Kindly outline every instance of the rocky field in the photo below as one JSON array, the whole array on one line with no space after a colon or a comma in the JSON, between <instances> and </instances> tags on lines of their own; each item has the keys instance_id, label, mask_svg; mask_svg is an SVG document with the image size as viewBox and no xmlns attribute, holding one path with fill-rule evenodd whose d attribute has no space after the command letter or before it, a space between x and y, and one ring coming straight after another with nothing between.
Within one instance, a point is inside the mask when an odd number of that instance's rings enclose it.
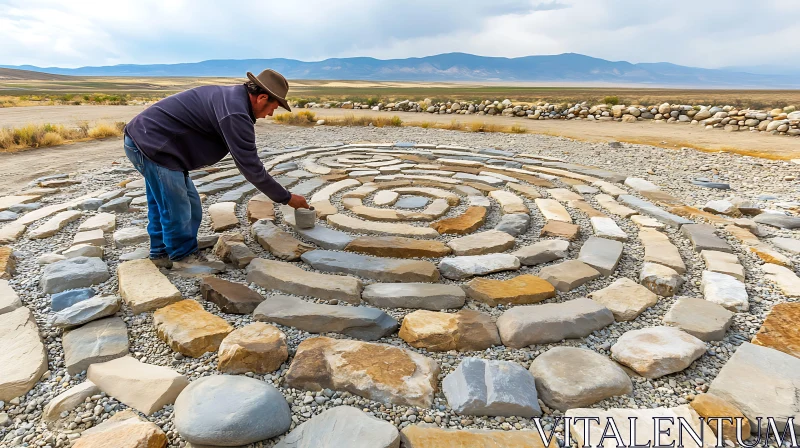
<instances>
[{"instance_id":1,"label":"rocky field","mask_svg":"<svg viewBox=\"0 0 800 448\"><path fill-rule=\"evenodd\" d=\"M756 417L774 416L781 430L790 417L800 432L800 277L800 183L797 163L614 143L592 144L539 135L473 134L418 128L271 127L259 136L259 154L275 178L315 206L316 225L301 229L301 218L258 193L239 173L230 159L190 175L205 201L200 241L206 260L159 269L148 258L147 212L143 180L124 157L104 169L48 176L0 199L0 426L0 447L202 446L307 447L498 447L545 446L536 429L557 435L551 443L582 442L582 425L563 426L563 416L598 417L602 424L590 431L597 441L607 418L626 425L629 417L640 417L639 433L652 434L651 416L687 417L708 435L721 431L728 445L736 443L734 427L704 427L698 416L743 417L744 431L757 430Z\"/></svg>"}]
</instances>

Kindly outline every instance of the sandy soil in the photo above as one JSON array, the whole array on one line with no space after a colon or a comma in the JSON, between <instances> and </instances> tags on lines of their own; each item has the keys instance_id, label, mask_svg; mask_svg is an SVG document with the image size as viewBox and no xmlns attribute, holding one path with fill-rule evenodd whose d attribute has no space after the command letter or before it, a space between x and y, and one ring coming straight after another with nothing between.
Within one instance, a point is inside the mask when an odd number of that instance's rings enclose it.
<instances>
[{"instance_id":1,"label":"sandy soil","mask_svg":"<svg viewBox=\"0 0 800 448\"><path fill-rule=\"evenodd\" d=\"M82 121L107 121L111 122L122 121L128 121L143 110L147 106L40 106L22 107L0 108L0 127L17 127L29 124L75 124Z\"/></svg>"}]
</instances>

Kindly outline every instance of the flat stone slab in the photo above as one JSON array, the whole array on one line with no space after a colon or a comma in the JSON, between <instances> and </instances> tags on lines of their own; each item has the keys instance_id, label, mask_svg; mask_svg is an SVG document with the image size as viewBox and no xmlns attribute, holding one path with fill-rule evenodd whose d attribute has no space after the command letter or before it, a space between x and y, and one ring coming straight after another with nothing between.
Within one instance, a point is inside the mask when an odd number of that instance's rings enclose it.
<instances>
[{"instance_id":1,"label":"flat stone slab","mask_svg":"<svg viewBox=\"0 0 800 448\"><path fill-rule=\"evenodd\" d=\"M373 203L377 206L391 206L397 201L400 196L398 192L389 190L382 190L377 192L373 198Z\"/></svg>"},{"instance_id":2,"label":"flat stone slab","mask_svg":"<svg viewBox=\"0 0 800 448\"><path fill-rule=\"evenodd\" d=\"M334 227L354 233L365 233L379 235L386 235L425 238L435 238L441 235L437 231L431 228L423 227L417 227L409 224L367 221L345 215L340 213L336 213L327 217L327 222Z\"/></svg>"},{"instance_id":3,"label":"flat stone slab","mask_svg":"<svg viewBox=\"0 0 800 448\"><path fill-rule=\"evenodd\" d=\"M222 312L230 314L250 314L264 301L264 297L243 284L232 282L214 277L204 277L200 284L200 289L203 299L217 305Z\"/></svg>"},{"instance_id":4,"label":"flat stone slab","mask_svg":"<svg viewBox=\"0 0 800 448\"><path fill-rule=\"evenodd\" d=\"M349 406L337 406L313 417L300 425L274 446L277 448L296 448L329 447L339 446L350 448L399 448L400 436L396 427L392 424L368 415L359 409Z\"/></svg>"},{"instance_id":5,"label":"flat stone slab","mask_svg":"<svg viewBox=\"0 0 800 448\"><path fill-rule=\"evenodd\" d=\"M578 225L552 220L546 222L545 226L541 229L540 234L541 237L548 237L563 238L571 241L577 238L580 233L580 228Z\"/></svg>"},{"instance_id":6,"label":"flat stone slab","mask_svg":"<svg viewBox=\"0 0 800 448\"><path fill-rule=\"evenodd\" d=\"M645 262L660 264L671 268L680 274L686 273L686 267L678 249L669 239L667 235L657 230L648 228L642 228L639 232L639 237L645 249Z\"/></svg>"},{"instance_id":7,"label":"flat stone slab","mask_svg":"<svg viewBox=\"0 0 800 448\"><path fill-rule=\"evenodd\" d=\"M725 335L733 320L734 313L727 310L722 306L706 300L695 298L682 297L675 302L664 317L663 321L665 325L676 327L703 341L718 341L724 339Z\"/></svg>"},{"instance_id":8,"label":"flat stone slab","mask_svg":"<svg viewBox=\"0 0 800 448\"><path fill-rule=\"evenodd\" d=\"M307 271L288 263L258 258L250 263L247 268L247 283L253 282L265 289L273 289L287 293L302 296L309 296L329 300L340 300L356 304L360 303L363 286L361 280L354 277L322 274Z\"/></svg>"},{"instance_id":9,"label":"flat stone slab","mask_svg":"<svg viewBox=\"0 0 800 448\"><path fill-rule=\"evenodd\" d=\"M719 237L714 233L715 227L707 224L688 224L681 227L682 234L689 238L692 243L695 252L701 252L704 250L718 251L723 252L732 253L733 249L726 241Z\"/></svg>"},{"instance_id":10,"label":"flat stone slab","mask_svg":"<svg viewBox=\"0 0 800 448\"><path fill-rule=\"evenodd\" d=\"M159 338L169 345L171 349L184 355L196 358L207 352L217 352L221 341L235 329L223 319L204 310L201 304L194 300L186 299L166 306L156 311L153 315L153 324Z\"/></svg>"},{"instance_id":11,"label":"flat stone slab","mask_svg":"<svg viewBox=\"0 0 800 448\"><path fill-rule=\"evenodd\" d=\"M791 270L784 267L773 264L765 264L761 267L765 273L765 277L778 285L784 295L788 297L800 297L800 278Z\"/></svg>"},{"instance_id":12,"label":"flat stone slab","mask_svg":"<svg viewBox=\"0 0 800 448\"><path fill-rule=\"evenodd\" d=\"M310 250L314 250L314 246L301 242L288 233L280 229L271 220L262 220L253 224L251 228L252 234L255 240L265 249L278 259L288 261L295 261L299 259L302 254Z\"/></svg>"},{"instance_id":13,"label":"flat stone slab","mask_svg":"<svg viewBox=\"0 0 800 448\"><path fill-rule=\"evenodd\" d=\"M706 266L706 270L732 276L741 281L745 281L745 274L744 267L739 262L737 255L730 253L715 251L705 250L700 253Z\"/></svg>"},{"instance_id":14,"label":"flat stone slab","mask_svg":"<svg viewBox=\"0 0 800 448\"><path fill-rule=\"evenodd\" d=\"M793 418L794 432L800 432L800 359L780 351L746 342L739 346L711 384L708 392L733 404L749 419L752 428L756 428L758 423L755 418L762 417L760 431L766 431L768 422L763 416L773 417L779 431L787 424L789 418ZM758 393L753 393L753 385L758 385Z\"/></svg>"},{"instance_id":15,"label":"flat stone slab","mask_svg":"<svg viewBox=\"0 0 800 448\"><path fill-rule=\"evenodd\" d=\"M690 220L668 212L655 205L650 202L631 195L623 194L618 197L618 200L623 204L637 211L642 214L650 217L671 226L679 227L685 224L694 224L694 222Z\"/></svg>"},{"instance_id":16,"label":"flat stone slab","mask_svg":"<svg viewBox=\"0 0 800 448\"><path fill-rule=\"evenodd\" d=\"M551 408L557 409L563 412L569 409L589 406L610 397L632 394L633 388L630 378L620 366L607 357L590 350L574 347L554 347L535 358L530 367L530 372L536 380L536 386L541 400Z\"/></svg>"},{"instance_id":17,"label":"flat stone slab","mask_svg":"<svg viewBox=\"0 0 800 448\"><path fill-rule=\"evenodd\" d=\"M800 239L776 237L769 240L773 245L782 250L784 250L792 254L796 255L800 254Z\"/></svg>"},{"instance_id":18,"label":"flat stone slab","mask_svg":"<svg viewBox=\"0 0 800 448\"><path fill-rule=\"evenodd\" d=\"M77 257L56 262L48 265L44 268L40 283L42 287L42 291L47 294L52 294L72 289L81 288L104 282L110 278L108 268L105 262L98 258Z\"/></svg>"},{"instance_id":19,"label":"flat stone slab","mask_svg":"<svg viewBox=\"0 0 800 448\"><path fill-rule=\"evenodd\" d=\"M564 339L577 338L582 338L613 323L614 319L612 312L598 303L586 298L578 298L566 302L515 307L504 312L497 320L498 329L504 345L514 348L521 348L531 345L558 342Z\"/></svg>"},{"instance_id":20,"label":"flat stone slab","mask_svg":"<svg viewBox=\"0 0 800 448\"><path fill-rule=\"evenodd\" d=\"M92 364L106 362L129 354L129 344L126 324L118 317L111 317L94 321L65 333L62 341L67 372L72 375L76 375L85 370Z\"/></svg>"},{"instance_id":21,"label":"flat stone slab","mask_svg":"<svg viewBox=\"0 0 800 448\"><path fill-rule=\"evenodd\" d=\"M541 438L536 431L520 431L480 430L474 429L460 430L442 429L437 426L429 425L408 425L401 432L401 439L405 448L455 447L508 448L524 447L529 448L541 448L545 446ZM553 438L547 448L558 448L558 442Z\"/></svg>"},{"instance_id":22,"label":"flat stone slab","mask_svg":"<svg viewBox=\"0 0 800 448\"><path fill-rule=\"evenodd\" d=\"M214 375L195 380L184 390L175 402L174 411L174 422L175 428L182 438L193 445L230 446L241 446L278 436L288 431L292 422L290 408L280 391L274 387L260 380L241 376L225 375Z\"/></svg>"},{"instance_id":23,"label":"flat stone slab","mask_svg":"<svg viewBox=\"0 0 800 448\"><path fill-rule=\"evenodd\" d=\"M558 291L567 292L579 287L584 284L601 276L601 273L593 267L579 260L569 260L558 264L544 267L539 271L538 276L550 282Z\"/></svg>"},{"instance_id":24,"label":"flat stone slab","mask_svg":"<svg viewBox=\"0 0 800 448\"><path fill-rule=\"evenodd\" d=\"M273 220L275 219L275 214L274 203L265 195L262 193L256 195L249 200L247 204L247 213L248 221L251 223L264 219Z\"/></svg>"},{"instance_id":25,"label":"flat stone slab","mask_svg":"<svg viewBox=\"0 0 800 448\"><path fill-rule=\"evenodd\" d=\"M434 282L438 280L439 274L435 264L427 261L409 260L400 260L359 255L350 253L320 250L303 253L302 260L316 269L326 272L333 272L350 274L385 282Z\"/></svg>"},{"instance_id":26,"label":"flat stone slab","mask_svg":"<svg viewBox=\"0 0 800 448\"><path fill-rule=\"evenodd\" d=\"M454 280L459 280L471 277L477 275L484 275L509 270L518 270L521 265L518 258L509 254L489 254L483 255L451 257L442 259L438 266L440 272L443 277Z\"/></svg>"},{"instance_id":27,"label":"flat stone slab","mask_svg":"<svg viewBox=\"0 0 800 448\"><path fill-rule=\"evenodd\" d=\"M772 348L794 356L800 359L800 330L796 324L800 315L800 303L792 302L787 302L774 305L768 314L757 334L751 342L758 345Z\"/></svg>"},{"instance_id":28,"label":"flat stone slab","mask_svg":"<svg viewBox=\"0 0 800 448\"><path fill-rule=\"evenodd\" d=\"M643 286L627 278L619 278L607 287L587 294L589 298L601 304L611 310L614 316L615 320L620 322L633 320L648 308L656 304L658 300L656 294Z\"/></svg>"},{"instance_id":29,"label":"flat stone slab","mask_svg":"<svg viewBox=\"0 0 800 448\"><path fill-rule=\"evenodd\" d=\"M749 310L749 298L744 283L729 275L708 271L703 271L701 285L701 289L705 300L718 304L733 312L743 312Z\"/></svg>"},{"instance_id":30,"label":"flat stone slab","mask_svg":"<svg viewBox=\"0 0 800 448\"><path fill-rule=\"evenodd\" d=\"M507 233L510 235L515 237L519 235L527 232L530 226L531 218L529 214L523 213L516 213L514 214L506 214L502 216L500 222L495 226L495 230Z\"/></svg>"},{"instance_id":31,"label":"flat stone slab","mask_svg":"<svg viewBox=\"0 0 800 448\"><path fill-rule=\"evenodd\" d=\"M75 236L73 241L73 245L88 244L101 247L105 245L105 240L103 230L99 229L92 230L84 231L79 231Z\"/></svg>"},{"instance_id":32,"label":"flat stone slab","mask_svg":"<svg viewBox=\"0 0 800 448\"><path fill-rule=\"evenodd\" d=\"M301 389L318 390L325 388L340 391L345 390L360 396L382 403L409 406L430 407L433 402L439 371L439 367L436 361L412 351L390 345L348 340L342 340L323 337L309 338L300 343L285 378L287 386Z\"/></svg>"},{"instance_id":33,"label":"flat stone slab","mask_svg":"<svg viewBox=\"0 0 800 448\"><path fill-rule=\"evenodd\" d=\"M607 210L612 214L625 218L629 218L637 213L636 211L619 203L610 195L601 194L594 197L600 205Z\"/></svg>"},{"instance_id":34,"label":"flat stone slab","mask_svg":"<svg viewBox=\"0 0 800 448\"><path fill-rule=\"evenodd\" d=\"M569 223L574 222L565 207L555 200L551 199L542 199L535 199L535 203L546 220L551 220Z\"/></svg>"},{"instance_id":35,"label":"flat stone slab","mask_svg":"<svg viewBox=\"0 0 800 448\"><path fill-rule=\"evenodd\" d=\"M501 208L502 214L529 214L530 212L528 208L520 197L513 193L503 190L497 190L489 192L488 196L498 202Z\"/></svg>"},{"instance_id":36,"label":"flat stone slab","mask_svg":"<svg viewBox=\"0 0 800 448\"><path fill-rule=\"evenodd\" d=\"M235 213L236 203L234 202L218 202L207 207L211 222L211 226L214 232L219 232L233 228L239 225L238 219Z\"/></svg>"},{"instance_id":37,"label":"flat stone slab","mask_svg":"<svg viewBox=\"0 0 800 448\"><path fill-rule=\"evenodd\" d=\"M104 232L111 232L115 230L116 226L116 215L112 213L99 213L82 222L77 230L80 231L101 230Z\"/></svg>"},{"instance_id":38,"label":"flat stone slab","mask_svg":"<svg viewBox=\"0 0 800 448\"><path fill-rule=\"evenodd\" d=\"M591 217L590 220L595 236L607 239L621 241L627 241L628 237L626 233L615 223L613 219L606 217Z\"/></svg>"},{"instance_id":39,"label":"flat stone slab","mask_svg":"<svg viewBox=\"0 0 800 448\"><path fill-rule=\"evenodd\" d=\"M372 305L384 308L404 308L436 310L460 308L465 304L466 294L462 288L456 285L435 284L427 283L373 283L365 287L361 298Z\"/></svg>"},{"instance_id":40,"label":"flat stone slab","mask_svg":"<svg viewBox=\"0 0 800 448\"><path fill-rule=\"evenodd\" d=\"M30 239L40 239L49 237L54 235L68 224L79 219L82 215L82 211L72 210L69 210L58 213L43 224L27 233Z\"/></svg>"},{"instance_id":41,"label":"flat stone slab","mask_svg":"<svg viewBox=\"0 0 800 448\"><path fill-rule=\"evenodd\" d=\"M127 227L116 230L113 235L113 239L115 244L115 247L120 248L141 244L149 241L149 235L146 229L138 227Z\"/></svg>"},{"instance_id":42,"label":"flat stone slab","mask_svg":"<svg viewBox=\"0 0 800 448\"><path fill-rule=\"evenodd\" d=\"M120 295L135 314L147 311L152 311L178 301L182 299L181 294L173 284L159 270L149 259L122 262L117 269Z\"/></svg>"},{"instance_id":43,"label":"flat stone slab","mask_svg":"<svg viewBox=\"0 0 800 448\"><path fill-rule=\"evenodd\" d=\"M23 396L33 388L48 368L47 352L40 336L39 330L33 315L27 307L20 307L0 315L0 401L7 402L15 398Z\"/></svg>"},{"instance_id":44,"label":"flat stone slab","mask_svg":"<svg viewBox=\"0 0 800 448\"><path fill-rule=\"evenodd\" d=\"M420 196L405 196L397 200L394 206L401 209L413 209L422 208L428 205L430 199Z\"/></svg>"},{"instance_id":45,"label":"flat stone slab","mask_svg":"<svg viewBox=\"0 0 800 448\"><path fill-rule=\"evenodd\" d=\"M516 241L514 237L505 232L494 230L481 232L453 239L447 244L456 256L475 255L481 255L491 253L502 252L512 248Z\"/></svg>"},{"instance_id":46,"label":"flat stone slab","mask_svg":"<svg viewBox=\"0 0 800 448\"><path fill-rule=\"evenodd\" d=\"M650 228L654 229L659 230L665 229L666 225L653 218L637 214L630 216L631 221L638 226L644 228Z\"/></svg>"},{"instance_id":47,"label":"flat stone slab","mask_svg":"<svg viewBox=\"0 0 800 448\"><path fill-rule=\"evenodd\" d=\"M753 218L756 223L763 224L783 229L796 229L800 228L800 217L791 216L774 213L762 213Z\"/></svg>"},{"instance_id":48,"label":"flat stone slab","mask_svg":"<svg viewBox=\"0 0 800 448\"><path fill-rule=\"evenodd\" d=\"M556 296L555 288L548 281L533 275L521 275L507 280L500 280L477 278L471 280L463 287L469 298L493 306L500 304L534 304Z\"/></svg>"},{"instance_id":49,"label":"flat stone slab","mask_svg":"<svg viewBox=\"0 0 800 448\"><path fill-rule=\"evenodd\" d=\"M0 244L9 244L14 242L26 232L27 226L16 221L7 224L0 229Z\"/></svg>"},{"instance_id":50,"label":"flat stone slab","mask_svg":"<svg viewBox=\"0 0 800 448\"><path fill-rule=\"evenodd\" d=\"M78 406L85 404L85 399L95 395L99 395L101 392L97 386L89 380L85 380L77 385L70 388L53 398L45 407L42 413L42 419L47 423L56 421L60 418L60 414L65 411L70 412Z\"/></svg>"},{"instance_id":51,"label":"flat stone slab","mask_svg":"<svg viewBox=\"0 0 800 448\"><path fill-rule=\"evenodd\" d=\"M523 184L509 182L507 185L510 189L519 194L529 199L533 200L543 197L536 188L532 186Z\"/></svg>"},{"instance_id":52,"label":"flat stone slab","mask_svg":"<svg viewBox=\"0 0 800 448\"><path fill-rule=\"evenodd\" d=\"M412 347L425 349L430 352L455 350L462 351L481 351L501 344L497 328L490 315L472 310L462 310L456 313L449 313L424 310L417 310L405 316L398 335L402 339Z\"/></svg>"},{"instance_id":53,"label":"flat stone slab","mask_svg":"<svg viewBox=\"0 0 800 448\"><path fill-rule=\"evenodd\" d=\"M69 328L76 327L100 318L110 316L116 313L120 308L119 298L112 296L96 296L85 300L81 301L69 307L54 314L51 320L51 326L58 328Z\"/></svg>"},{"instance_id":54,"label":"flat stone slab","mask_svg":"<svg viewBox=\"0 0 800 448\"><path fill-rule=\"evenodd\" d=\"M430 226L439 234L453 234L462 235L471 233L479 228L484 224L487 212L486 208L478 206L471 206L461 215L451 218L443 219L439 221L431 223Z\"/></svg>"},{"instance_id":55,"label":"flat stone slab","mask_svg":"<svg viewBox=\"0 0 800 448\"><path fill-rule=\"evenodd\" d=\"M7 280L0 279L0 315L10 312L23 306L23 305L18 295L10 285L9 285Z\"/></svg>"},{"instance_id":56,"label":"flat stone slab","mask_svg":"<svg viewBox=\"0 0 800 448\"><path fill-rule=\"evenodd\" d=\"M65 309L77 303L95 296L96 294L95 290L91 288L80 288L82 289L69 290L54 294L51 297L51 307L52 311L57 312Z\"/></svg>"},{"instance_id":57,"label":"flat stone slab","mask_svg":"<svg viewBox=\"0 0 800 448\"><path fill-rule=\"evenodd\" d=\"M623 249L623 245L621 242L595 236L589 238L581 248L579 255L578 260L594 268L604 276L608 276L614 273L618 265L622 255Z\"/></svg>"},{"instance_id":58,"label":"flat stone slab","mask_svg":"<svg viewBox=\"0 0 800 448\"><path fill-rule=\"evenodd\" d=\"M612 359L629 367L644 377L652 379L684 370L693 362L705 353L706 349L705 343L699 339L674 327L661 326L629 331L623 334L611 348Z\"/></svg>"},{"instance_id":59,"label":"flat stone slab","mask_svg":"<svg viewBox=\"0 0 800 448\"><path fill-rule=\"evenodd\" d=\"M684 280L674 269L657 263L645 262L640 273L639 282L645 287L659 296L668 297L675 295L683 284Z\"/></svg>"},{"instance_id":60,"label":"flat stone slab","mask_svg":"<svg viewBox=\"0 0 800 448\"><path fill-rule=\"evenodd\" d=\"M393 333L399 325L396 320L384 312L376 308L317 304L292 297L283 295L273 295L257 307L253 314L255 320L275 323L296 328L312 333L339 333L365 340L376 340Z\"/></svg>"},{"instance_id":61,"label":"flat stone slab","mask_svg":"<svg viewBox=\"0 0 800 448\"><path fill-rule=\"evenodd\" d=\"M567 257L570 244L569 241L561 240L547 240L540 241L531 245L522 247L511 253L519 259L522 265L529 266L541 264L562 259Z\"/></svg>"},{"instance_id":62,"label":"flat stone slab","mask_svg":"<svg viewBox=\"0 0 800 448\"><path fill-rule=\"evenodd\" d=\"M507 361L487 360L479 358L468 357L463 359L457 368L442 380L442 389L451 408L460 415L537 417L543 415L537 400L536 384L533 376L523 367L516 363Z\"/></svg>"},{"instance_id":63,"label":"flat stone slab","mask_svg":"<svg viewBox=\"0 0 800 448\"><path fill-rule=\"evenodd\" d=\"M376 236L363 236L354 239L346 246L345 250L349 252L356 252L381 257L404 258L436 258L448 255L452 252L452 249L443 243L438 241L434 241L420 240L411 238L386 236L382 237Z\"/></svg>"}]
</instances>

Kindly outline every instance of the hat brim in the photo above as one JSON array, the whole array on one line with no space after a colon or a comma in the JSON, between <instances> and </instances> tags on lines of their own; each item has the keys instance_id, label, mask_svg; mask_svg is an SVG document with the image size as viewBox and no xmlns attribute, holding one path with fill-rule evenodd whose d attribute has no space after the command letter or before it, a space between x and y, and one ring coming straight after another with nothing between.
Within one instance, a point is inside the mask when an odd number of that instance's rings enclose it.
<instances>
[{"instance_id":1,"label":"hat brim","mask_svg":"<svg viewBox=\"0 0 800 448\"><path fill-rule=\"evenodd\" d=\"M276 99L281 107L290 112L291 112L291 108L290 108L286 99L281 97L273 92L258 80L251 72L247 72L247 77L261 88L269 93L270 97Z\"/></svg>"}]
</instances>

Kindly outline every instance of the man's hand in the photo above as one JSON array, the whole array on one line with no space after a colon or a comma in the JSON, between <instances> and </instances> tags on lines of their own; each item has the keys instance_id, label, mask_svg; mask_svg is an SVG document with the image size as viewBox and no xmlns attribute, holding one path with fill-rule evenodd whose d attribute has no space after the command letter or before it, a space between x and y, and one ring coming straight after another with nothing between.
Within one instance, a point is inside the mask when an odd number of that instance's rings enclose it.
<instances>
[{"instance_id":1,"label":"man's hand","mask_svg":"<svg viewBox=\"0 0 800 448\"><path fill-rule=\"evenodd\" d=\"M303 196L292 194L291 198L287 204L288 205L295 209L302 208L306 208L306 209L310 208L310 207L306 200Z\"/></svg>"}]
</instances>

